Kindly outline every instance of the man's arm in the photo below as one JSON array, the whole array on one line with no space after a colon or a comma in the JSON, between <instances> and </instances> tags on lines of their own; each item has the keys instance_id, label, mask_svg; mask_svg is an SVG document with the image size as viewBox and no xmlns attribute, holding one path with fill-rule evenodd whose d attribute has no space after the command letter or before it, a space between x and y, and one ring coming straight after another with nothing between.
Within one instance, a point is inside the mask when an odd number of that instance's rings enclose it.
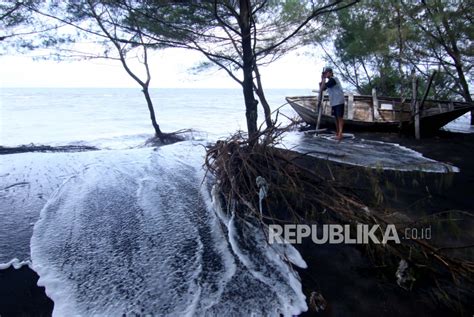
<instances>
[{"instance_id":1,"label":"man's arm","mask_svg":"<svg viewBox=\"0 0 474 317\"><path fill-rule=\"evenodd\" d=\"M326 78L324 72L321 77L321 82L319 83L320 87L321 92L322 91L326 90L327 86L326 88Z\"/></svg>"},{"instance_id":2,"label":"man's arm","mask_svg":"<svg viewBox=\"0 0 474 317\"><path fill-rule=\"evenodd\" d=\"M336 85L337 83L334 78L330 78L326 84L325 82L325 87L330 88Z\"/></svg>"}]
</instances>

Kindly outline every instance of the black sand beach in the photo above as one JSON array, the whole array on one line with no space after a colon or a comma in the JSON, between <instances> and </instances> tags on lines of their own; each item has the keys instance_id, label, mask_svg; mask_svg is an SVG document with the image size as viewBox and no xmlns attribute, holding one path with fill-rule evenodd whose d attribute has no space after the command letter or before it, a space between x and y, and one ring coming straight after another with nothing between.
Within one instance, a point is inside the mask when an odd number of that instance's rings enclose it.
<instances>
[{"instance_id":1,"label":"black sand beach","mask_svg":"<svg viewBox=\"0 0 474 317\"><path fill-rule=\"evenodd\" d=\"M37 287L38 275L27 266L16 269L11 266L8 269L0 270L0 316L50 316L52 312L54 304L46 295L43 287Z\"/></svg>"},{"instance_id":2,"label":"black sand beach","mask_svg":"<svg viewBox=\"0 0 474 317\"><path fill-rule=\"evenodd\" d=\"M315 291L322 294L327 303L327 310L321 313L307 312L303 316L454 316L471 316L474 311L474 307L468 304L461 308L462 313L456 313L442 304L432 300L425 288L405 290L397 286L395 274L396 267L392 267L387 279L387 272L382 273L386 268L376 268L362 249L345 245L315 245L309 240L298 248L309 266L307 270L298 270L302 278L304 291L307 298ZM402 137L395 134L358 133L357 137L368 139L397 143L422 153L425 157L452 164L460 168L460 173L454 173L448 176L436 173L429 173L382 171L374 172L384 194L384 207L407 213L412 219L451 210L460 210L473 214L474 198L472 194L474 187L474 162L471 157L474 152L474 135L452 133L440 131L437 135L418 141L412 138ZM474 245L473 224L472 220L455 224L458 231L463 233L456 236L444 227L434 228L432 240L441 246ZM369 181L360 178L361 171L356 168L349 168L347 180L360 187L370 186ZM459 255L472 261L474 257L473 250L470 248L461 250ZM331 168L335 171L346 168L333 163ZM473 299L472 292L469 298Z\"/></svg>"},{"instance_id":3,"label":"black sand beach","mask_svg":"<svg viewBox=\"0 0 474 317\"><path fill-rule=\"evenodd\" d=\"M303 289L308 299L313 291L322 294L327 303L327 309L323 312L309 311L302 316L453 316L452 311L441 305L432 304L426 292L415 289L411 291L405 290L397 286L394 273L392 279L382 277L361 249L344 245L322 245L316 246L308 240L298 248L310 268L298 270L302 279ZM448 162L460 168L460 173L451 174L448 178L439 174L407 173L381 171L377 176L384 191L385 203L389 208L400 208L419 216L450 210L461 210L473 214L474 198L472 194L474 187L474 134L460 134L440 131L437 135L425 138L420 141L394 134L380 134L358 133L356 137L397 143L415 150L427 157L444 162ZM38 276L26 266L16 270L11 267L5 270L0 270L0 316L46 316L51 314L54 304L45 296L44 289L36 286ZM459 225L459 229L468 233L459 241L454 237L446 243L472 243L472 231L471 223L467 222ZM464 306L460 316L471 316L474 312L473 307ZM357 180L356 173L363 173L362 169L350 167L350 179ZM318 165L318 159L305 157L305 164L310 167ZM463 256L472 258L472 249L464 249ZM339 168L348 169L331 163L331 168L335 171ZM396 184L396 196L392 185L384 188L385 184ZM364 181L358 182L363 192ZM434 231L433 239L441 240ZM444 232L442 238L453 235ZM416 186L409 180L417 179Z\"/></svg>"}]
</instances>

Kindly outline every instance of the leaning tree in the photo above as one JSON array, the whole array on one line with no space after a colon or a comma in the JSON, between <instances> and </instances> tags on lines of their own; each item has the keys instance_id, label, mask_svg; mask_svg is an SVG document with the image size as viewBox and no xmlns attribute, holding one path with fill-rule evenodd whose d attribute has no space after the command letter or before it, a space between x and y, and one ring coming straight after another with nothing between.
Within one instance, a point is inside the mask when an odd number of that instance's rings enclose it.
<instances>
[{"instance_id":1,"label":"leaning tree","mask_svg":"<svg viewBox=\"0 0 474 317\"><path fill-rule=\"evenodd\" d=\"M257 120L257 102L254 91L264 107L267 125L271 127L270 108L266 102L259 70L260 66L269 64L287 53L293 48L302 44L301 37L310 25L317 26L320 18L332 12L344 9L359 1L303 1L233 0L199 2L176 2L163 4L163 1L146 1L134 8L135 21L139 20L142 28L147 31L147 37L161 39L168 32L172 35L168 38L178 46L201 52L210 62L223 70L242 87L245 104L248 136L251 141L258 135Z\"/></svg>"},{"instance_id":2,"label":"leaning tree","mask_svg":"<svg viewBox=\"0 0 474 317\"><path fill-rule=\"evenodd\" d=\"M24 25L32 18L42 23L41 40L33 36L13 39L12 43L26 43L21 46L31 50L45 47L50 53L44 57L60 60L106 59L118 61L129 76L140 86L146 101L151 122L156 136L161 142L166 143L176 139L176 135L162 132L156 118L155 111L149 89L151 78L151 74L149 62L149 50L166 47L164 42L155 40L151 44L149 39L144 37L138 23L134 23L129 7L126 1L75 0L65 1L38 2L30 1L20 2L15 12L27 12L23 19L14 26ZM27 34L34 34L41 31L34 29ZM138 61L138 65L131 63L132 59Z\"/></svg>"},{"instance_id":3,"label":"leaning tree","mask_svg":"<svg viewBox=\"0 0 474 317\"><path fill-rule=\"evenodd\" d=\"M472 1L451 1L445 0L427 1L423 0L419 3L413 3L410 1L401 1L403 10L409 20L416 28L422 36L423 40L408 43L410 52L414 56L426 61L440 66L451 79L451 85L454 91L463 97L466 102L473 102L470 90L473 84L474 68L474 26L473 22L474 18L472 10ZM471 113L471 124L474 124L474 110Z\"/></svg>"}]
</instances>

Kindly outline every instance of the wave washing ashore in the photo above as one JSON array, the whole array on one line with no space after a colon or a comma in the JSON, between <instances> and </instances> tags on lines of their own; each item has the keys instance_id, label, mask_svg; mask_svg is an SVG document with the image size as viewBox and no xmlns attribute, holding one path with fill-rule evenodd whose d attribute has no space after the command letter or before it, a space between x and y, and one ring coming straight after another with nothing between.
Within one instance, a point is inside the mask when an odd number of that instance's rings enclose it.
<instances>
[{"instance_id":1,"label":"wave washing ashore","mask_svg":"<svg viewBox=\"0 0 474 317\"><path fill-rule=\"evenodd\" d=\"M137 89L17 89L0 89L0 98L2 102L2 139L0 145L13 147L27 144L61 146L68 145L79 146L92 146L102 149L124 149L142 146L151 135L151 126L142 93ZM156 89L151 92L155 104L158 121L163 131L168 132L184 129L193 129L190 138L211 141L227 137L236 131L246 129L242 95L240 89ZM312 138L303 133L291 132L284 140L283 145L296 151L305 152L311 151L311 155L324 159L355 165L386 169L407 170L422 170L430 172L457 171L456 167L443 164L438 164L417 152L394 143L381 142L359 139L353 140L349 139L337 148L329 138ZM283 89L275 89L267 91L267 99L274 108L286 103L285 96L292 95L311 94L307 90ZM464 116L444 128L458 132L473 133L473 129L469 124L469 116ZM286 117L297 118L297 114L287 105L280 109L282 114L279 118L282 124L289 123ZM264 117L259 106L259 119Z\"/></svg>"},{"instance_id":2,"label":"wave washing ashore","mask_svg":"<svg viewBox=\"0 0 474 317\"><path fill-rule=\"evenodd\" d=\"M54 302L54 316L81 315L94 315L151 314L155 312L170 315L220 315L231 313L242 315L295 315L307 309L298 276L282 258L286 258L302 267L306 266L298 252L291 247L275 250L266 244L264 236L257 225L226 217L206 185L201 186L204 176L202 168L203 146L189 141L156 149L142 149L59 154L32 153L3 156L2 166L7 166L12 173L2 178L2 184L9 183L21 176L32 185L22 186L10 192L8 200L2 199L2 219L9 219L7 236L2 236L2 261L20 254L23 259L28 258L30 246L32 267L40 276L39 285L45 286L47 294ZM34 227L30 245L28 237L33 218L40 216ZM39 198L25 205L33 195ZM61 156L51 160L50 155Z\"/></svg>"},{"instance_id":3,"label":"wave washing ashore","mask_svg":"<svg viewBox=\"0 0 474 317\"><path fill-rule=\"evenodd\" d=\"M54 316L145 314L160 313L170 315L296 315L308 309L300 278L287 261L305 269L306 263L293 247L269 247L259 225L226 215L217 201L210 182L206 181L202 167L205 143L229 135L237 129L245 127L240 90L193 90L156 92L156 101L164 132L190 127L200 131L189 137L202 141L188 141L158 148L140 147L149 136L150 127L142 98L138 90L45 90L23 93L19 90L2 90L2 140L3 145L13 146L30 143L56 145L90 145L104 149L100 151L64 153L25 153L0 156L0 216L3 220L0 230L0 269L27 264L40 275L39 283L54 302ZM388 142L366 140L359 138L343 141L337 149L333 141L322 138L318 139L294 131L284 142L285 146L304 153L311 149L314 156L339 162L385 169L409 169L436 172L458 171L455 166L425 158L416 151ZM269 94L271 104L282 105L285 95L302 94L294 91L279 90ZM292 116L288 108L284 108L285 114Z\"/></svg>"}]
</instances>

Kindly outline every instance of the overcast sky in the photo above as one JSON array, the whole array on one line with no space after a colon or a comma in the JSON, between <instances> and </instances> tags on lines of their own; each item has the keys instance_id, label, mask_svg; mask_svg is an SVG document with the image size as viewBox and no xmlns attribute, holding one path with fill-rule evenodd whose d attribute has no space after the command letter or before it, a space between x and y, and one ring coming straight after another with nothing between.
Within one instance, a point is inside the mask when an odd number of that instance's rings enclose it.
<instances>
[{"instance_id":1,"label":"overcast sky","mask_svg":"<svg viewBox=\"0 0 474 317\"><path fill-rule=\"evenodd\" d=\"M2 87L137 87L136 83L128 76L118 61L100 60L79 61L73 62L35 61L26 56L0 56L0 82ZM236 88L240 87L224 72L213 70L193 76L189 70L203 59L199 53L187 51L182 49L168 49L154 52L151 61L152 76L151 87L160 88ZM321 58L311 57L296 51L266 67L261 69L264 88L292 88L313 89L318 81L321 68L325 65Z\"/></svg>"}]
</instances>

